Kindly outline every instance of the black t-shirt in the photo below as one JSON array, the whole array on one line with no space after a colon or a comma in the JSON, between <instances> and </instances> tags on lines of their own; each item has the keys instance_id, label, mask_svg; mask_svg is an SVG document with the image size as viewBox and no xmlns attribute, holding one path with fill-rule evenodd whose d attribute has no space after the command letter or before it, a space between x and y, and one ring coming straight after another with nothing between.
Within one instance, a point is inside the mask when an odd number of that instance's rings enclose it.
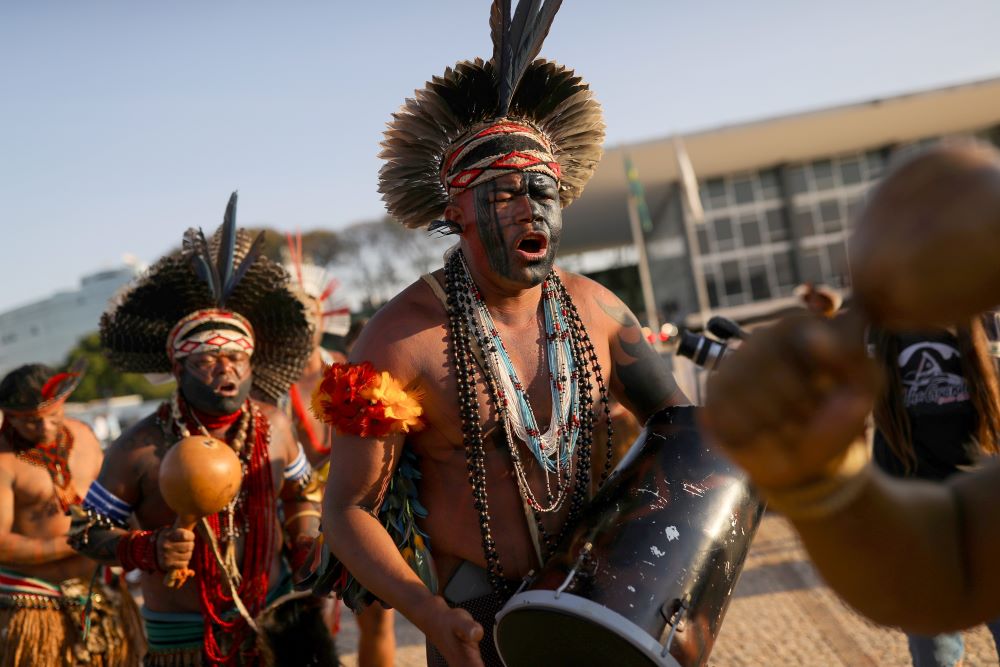
<instances>
[{"instance_id":1,"label":"black t-shirt","mask_svg":"<svg viewBox=\"0 0 1000 667\"><path fill-rule=\"evenodd\" d=\"M899 362L903 392L903 403L910 420L916 465L909 475L923 479L942 480L963 468L973 465L975 448L972 442L978 425L978 420L963 373L957 341L949 332L939 334L899 335ZM906 476L905 467L892 451L881 432L875 431L873 459L883 470L895 476Z\"/></svg>"}]
</instances>

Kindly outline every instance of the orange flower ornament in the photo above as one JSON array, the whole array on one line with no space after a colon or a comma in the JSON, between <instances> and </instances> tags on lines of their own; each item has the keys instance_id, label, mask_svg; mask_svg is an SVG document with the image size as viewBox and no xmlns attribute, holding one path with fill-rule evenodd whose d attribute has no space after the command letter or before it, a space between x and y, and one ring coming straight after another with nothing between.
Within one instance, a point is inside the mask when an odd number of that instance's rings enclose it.
<instances>
[{"instance_id":1,"label":"orange flower ornament","mask_svg":"<svg viewBox=\"0 0 1000 667\"><path fill-rule=\"evenodd\" d=\"M376 371L369 361L358 364L334 364L326 368L323 379L312 396L312 411L317 418L335 427L339 432L364 437L384 437L393 433L406 433L420 430L424 426L421 416L423 411L419 401L419 392L409 391L387 371Z\"/></svg>"}]
</instances>

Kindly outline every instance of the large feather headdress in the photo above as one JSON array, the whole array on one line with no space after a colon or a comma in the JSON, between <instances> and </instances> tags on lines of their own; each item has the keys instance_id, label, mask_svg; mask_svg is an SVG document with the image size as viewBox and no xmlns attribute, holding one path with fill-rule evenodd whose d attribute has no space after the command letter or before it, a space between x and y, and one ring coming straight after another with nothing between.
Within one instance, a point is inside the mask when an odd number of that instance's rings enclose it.
<instances>
[{"instance_id":1,"label":"large feather headdress","mask_svg":"<svg viewBox=\"0 0 1000 667\"><path fill-rule=\"evenodd\" d=\"M291 283L289 275L282 266L260 255L261 236L254 237L235 226L237 193L233 192L227 206L223 224L209 240L200 229L187 229L180 250L162 258L121 293L100 320L101 341L111 362L122 372L169 373L173 369L167 345L170 332L179 321L197 311L224 308L245 318L253 328L255 342L252 359L254 387L271 399L278 400L299 377L312 350L312 335L314 324L301 292Z\"/></svg>"},{"instance_id":2,"label":"large feather headdress","mask_svg":"<svg viewBox=\"0 0 1000 667\"><path fill-rule=\"evenodd\" d=\"M286 235L289 261L284 265L293 280L307 296L316 301L320 307L319 315L321 319L320 330L325 334L343 336L348 333L351 323L350 309L338 290L339 282L325 267L311 263L303 254L301 233L297 232L294 235L290 233Z\"/></svg>"},{"instance_id":3,"label":"large feather headdress","mask_svg":"<svg viewBox=\"0 0 1000 667\"><path fill-rule=\"evenodd\" d=\"M379 189L391 215L410 228L424 227L440 219L453 194L513 170L548 173L559 181L561 205L565 207L578 197L599 163L605 132L601 109L586 83L571 70L552 62L536 58L562 0L520 0L512 17L510 0L494 0L490 16L493 56L487 63L480 59L460 62L426 84L393 115L382 143ZM482 145L499 137L499 143Z\"/></svg>"}]
</instances>

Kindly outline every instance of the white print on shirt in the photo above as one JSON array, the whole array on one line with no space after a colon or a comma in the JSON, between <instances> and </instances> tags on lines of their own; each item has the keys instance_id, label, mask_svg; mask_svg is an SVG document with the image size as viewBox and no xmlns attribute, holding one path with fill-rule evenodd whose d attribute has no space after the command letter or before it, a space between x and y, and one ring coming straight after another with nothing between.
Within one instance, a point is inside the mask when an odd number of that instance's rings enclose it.
<instances>
[{"instance_id":1,"label":"white print on shirt","mask_svg":"<svg viewBox=\"0 0 1000 667\"><path fill-rule=\"evenodd\" d=\"M964 378L960 375L945 371L941 365L941 361L948 361L959 356L959 351L951 345L931 342L920 342L906 347L899 355L899 362L901 369L908 369L902 377L904 388L904 403L907 408L922 404L942 405L970 400L968 389Z\"/></svg>"}]
</instances>

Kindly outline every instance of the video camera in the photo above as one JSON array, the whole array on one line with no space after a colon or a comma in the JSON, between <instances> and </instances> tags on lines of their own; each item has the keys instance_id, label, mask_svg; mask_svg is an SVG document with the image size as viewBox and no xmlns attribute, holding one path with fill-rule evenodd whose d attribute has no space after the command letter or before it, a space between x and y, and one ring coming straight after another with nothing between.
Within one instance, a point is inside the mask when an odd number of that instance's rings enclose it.
<instances>
[{"instance_id":1,"label":"video camera","mask_svg":"<svg viewBox=\"0 0 1000 667\"><path fill-rule=\"evenodd\" d=\"M677 348L676 354L687 358L697 365L708 370L715 370L728 349L729 340L734 339L745 340L749 335L735 321L719 316L714 316L707 321L706 334L694 333L688 330L682 330Z\"/></svg>"}]
</instances>

